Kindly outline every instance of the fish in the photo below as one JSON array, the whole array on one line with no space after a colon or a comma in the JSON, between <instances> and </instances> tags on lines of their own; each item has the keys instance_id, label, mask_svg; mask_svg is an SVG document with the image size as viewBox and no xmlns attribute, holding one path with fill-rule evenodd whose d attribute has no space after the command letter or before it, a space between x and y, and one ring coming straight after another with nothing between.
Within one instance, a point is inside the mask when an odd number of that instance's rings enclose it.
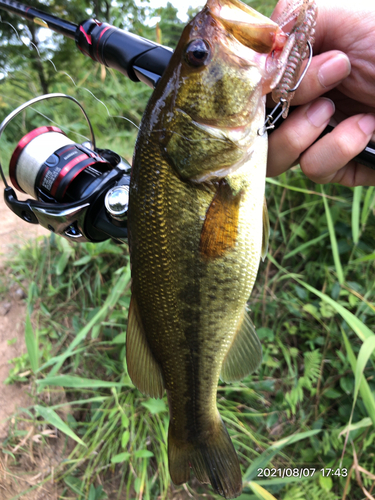
<instances>
[{"instance_id":1,"label":"fish","mask_svg":"<svg viewBox=\"0 0 375 500\"><path fill-rule=\"evenodd\" d=\"M264 196L267 158L267 134L259 134L265 120L265 96L282 81L288 61L288 36L279 25L237 0L208 0L206 5L184 29L177 47L145 110L136 143L130 182L128 224L132 280L132 291L126 334L126 355L128 372L135 386L144 394L154 398L161 398L166 390L169 408L168 455L170 476L175 485L188 482L192 470L200 483L210 483L215 491L226 498L235 498L243 491L239 459L217 408L216 398L219 377L224 382L241 380L261 364L262 348L248 310L247 302L253 288L260 262L266 256L270 229Z\"/></svg>"}]
</instances>

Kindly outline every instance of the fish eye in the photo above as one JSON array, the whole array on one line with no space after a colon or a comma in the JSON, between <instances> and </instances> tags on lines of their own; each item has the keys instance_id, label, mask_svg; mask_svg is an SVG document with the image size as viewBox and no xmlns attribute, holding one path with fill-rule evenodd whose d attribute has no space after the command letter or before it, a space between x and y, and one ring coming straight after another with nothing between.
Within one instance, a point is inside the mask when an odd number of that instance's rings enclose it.
<instances>
[{"instance_id":1,"label":"fish eye","mask_svg":"<svg viewBox=\"0 0 375 500\"><path fill-rule=\"evenodd\" d=\"M195 39L186 47L185 52L185 58L187 63L192 66L197 67L201 66L205 64L210 54L210 46L205 40L201 39Z\"/></svg>"}]
</instances>

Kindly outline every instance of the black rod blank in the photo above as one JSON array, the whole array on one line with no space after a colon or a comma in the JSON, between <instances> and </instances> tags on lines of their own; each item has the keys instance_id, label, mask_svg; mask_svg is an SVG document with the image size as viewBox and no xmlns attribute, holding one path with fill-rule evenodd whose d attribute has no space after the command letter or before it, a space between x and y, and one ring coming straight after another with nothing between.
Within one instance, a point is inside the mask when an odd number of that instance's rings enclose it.
<instances>
[{"instance_id":1,"label":"black rod blank","mask_svg":"<svg viewBox=\"0 0 375 500\"><path fill-rule=\"evenodd\" d=\"M35 8L26 5L13 0L0 0L0 8L12 13L14 13L35 23L70 38L74 40L77 28L77 25L69 21L64 20Z\"/></svg>"}]
</instances>

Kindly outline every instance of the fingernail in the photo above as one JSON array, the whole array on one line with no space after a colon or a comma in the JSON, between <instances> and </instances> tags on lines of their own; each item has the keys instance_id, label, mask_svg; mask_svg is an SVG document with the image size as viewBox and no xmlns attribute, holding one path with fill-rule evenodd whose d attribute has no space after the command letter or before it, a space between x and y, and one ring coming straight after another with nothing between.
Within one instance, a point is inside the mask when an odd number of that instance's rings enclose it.
<instances>
[{"instance_id":1,"label":"fingernail","mask_svg":"<svg viewBox=\"0 0 375 500\"><path fill-rule=\"evenodd\" d=\"M315 127L319 128L331 118L335 111L335 107L334 102L327 98L320 98L312 104L308 109L306 113L308 119Z\"/></svg>"},{"instance_id":2,"label":"fingernail","mask_svg":"<svg viewBox=\"0 0 375 500\"><path fill-rule=\"evenodd\" d=\"M358 121L358 125L363 132L367 135L370 135L374 133L375 129L375 116L368 114L370 115L366 115L363 117Z\"/></svg>"},{"instance_id":3,"label":"fingernail","mask_svg":"<svg viewBox=\"0 0 375 500\"><path fill-rule=\"evenodd\" d=\"M340 82L350 74L351 68L350 61L348 57L344 54L338 54L324 63L320 68L318 72L318 79L323 87L327 87L338 84Z\"/></svg>"}]
</instances>

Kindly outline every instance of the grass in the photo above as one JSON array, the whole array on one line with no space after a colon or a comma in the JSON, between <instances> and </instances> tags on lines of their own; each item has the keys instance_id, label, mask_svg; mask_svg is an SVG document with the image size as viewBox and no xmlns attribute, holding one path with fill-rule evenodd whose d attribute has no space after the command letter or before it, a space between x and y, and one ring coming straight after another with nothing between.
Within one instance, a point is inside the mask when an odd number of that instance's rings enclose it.
<instances>
[{"instance_id":1,"label":"grass","mask_svg":"<svg viewBox=\"0 0 375 500\"><path fill-rule=\"evenodd\" d=\"M240 458L244 481L242 500L266 499L301 500L357 500L375 497L375 376L374 367L375 295L374 286L375 188L320 187L307 180L297 168L267 183L267 196L271 225L269 256L260 268L257 284L249 303L263 348L263 362L258 372L239 383L218 386L218 406ZM194 482L184 488L173 488L170 483L166 449L168 420L167 401L145 398L132 384L127 374L124 342L130 297L128 248L110 243L72 245L52 235L21 248L9 263L9 280L17 282L27 295L26 342L28 353L14 360L7 381L30 384L34 404L11 419L9 437L1 444L6 474L22 467L24 459L46 451L57 435L65 442L58 465L26 493L53 479L58 487L59 499L140 499L197 497L197 493L212 497L212 490ZM146 86L136 85L114 72L104 73L90 61L81 60L70 70L77 75L73 84L68 74L59 71L51 91L71 94L81 101L93 123L99 147L108 147L130 159L134 142L138 125L150 91ZM61 103L38 106L8 126L3 138L2 163L6 162L22 134L50 119L77 141L88 131L78 109ZM0 83L0 103L4 116L21 103L41 92L37 87L28 88L35 75L14 73ZM275 1L262 2L263 12L269 16ZM0 298L7 296L6 283L0 284ZM249 3L258 10L261 2L255 0Z\"/></svg>"},{"instance_id":2,"label":"grass","mask_svg":"<svg viewBox=\"0 0 375 500\"><path fill-rule=\"evenodd\" d=\"M264 360L259 371L240 383L218 386L218 406L241 460L244 480L243 500L281 498L285 500L310 499L372 498L375 486L375 421L374 337L375 320L373 239L375 194L372 188L354 191L336 186L328 186L320 192L296 169L279 179L268 183L267 194L272 229L269 257L261 267L256 287L250 301L253 317L264 348ZM23 381L32 382L35 405L29 408L25 417L18 417L7 440L3 444L3 451L15 465L28 450L27 440L12 455L11 450L25 438L21 424L25 419L44 429L55 429L71 443L70 449L54 473L62 498L106 498L115 477L117 498L171 498L179 494L170 485L166 450L168 415L166 402L146 398L134 388L127 374L124 347L127 312L130 300L128 248L108 242L71 246L65 240L52 236L32 242L10 262L12 278L26 289L28 312L25 332L28 354L15 361L7 382ZM67 397L64 402L46 404L49 394L61 391ZM194 491L212 493L194 483ZM265 469L267 475L259 476L259 469ZM278 477L283 469L289 477ZM39 446L50 439L47 433ZM309 469L316 469L314 476L309 476Z\"/></svg>"}]
</instances>

